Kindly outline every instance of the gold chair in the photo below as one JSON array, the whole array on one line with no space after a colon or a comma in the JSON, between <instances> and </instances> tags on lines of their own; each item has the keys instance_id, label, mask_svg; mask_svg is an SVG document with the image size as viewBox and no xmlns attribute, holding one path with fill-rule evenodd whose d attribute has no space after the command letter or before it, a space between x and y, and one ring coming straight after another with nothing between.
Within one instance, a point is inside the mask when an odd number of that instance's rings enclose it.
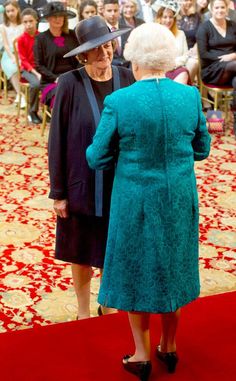
<instances>
[{"instance_id":1,"label":"gold chair","mask_svg":"<svg viewBox=\"0 0 236 381\"><path fill-rule=\"evenodd\" d=\"M4 104L7 104L8 95L7 82L7 78L5 74L2 69L1 64L0 66L0 90L3 90L3 98Z\"/></svg>"},{"instance_id":2,"label":"gold chair","mask_svg":"<svg viewBox=\"0 0 236 381\"><path fill-rule=\"evenodd\" d=\"M17 71L19 81L20 85L19 101L17 107L17 115L18 119L20 116L21 104L22 96L26 97L25 98L26 103L25 110L25 116L26 124L28 124L28 112L29 108L30 90L30 84L25 79L21 77L20 62L18 52L17 43L17 39L15 39L13 43L15 59L16 59Z\"/></svg>"},{"instance_id":3,"label":"gold chair","mask_svg":"<svg viewBox=\"0 0 236 381\"><path fill-rule=\"evenodd\" d=\"M201 96L202 102L206 101L207 102L212 105L214 110L220 110L225 112L225 120L228 121L229 117L230 103L233 99L232 93L233 93L234 88L230 86L220 86L209 84L203 81L201 75L201 61L199 56L199 73L198 77L199 81L199 89ZM210 99L209 95L210 93L211 97Z\"/></svg>"},{"instance_id":4,"label":"gold chair","mask_svg":"<svg viewBox=\"0 0 236 381\"><path fill-rule=\"evenodd\" d=\"M47 105L44 104L43 107L43 115L41 129L41 136L43 136L45 131L47 122L47 118L50 118L51 120L51 113L52 113L50 109Z\"/></svg>"},{"instance_id":5,"label":"gold chair","mask_svg":"<svg viewBox=\"0 0 236 381\"><path fill-rule=\"evenodd\" d=\"M229 117L230 103L233 100L232 93L234 89L233 87L223 86L217 86L203 82L201 78L199 81L199 88L201 96L202 101L206 101L211 104L213 105L214 110L220 110L225 112L225 120L228 120ZM212 94L213 100L207 96L210 93L211 96Z\"/></svg>"}]
</instances>

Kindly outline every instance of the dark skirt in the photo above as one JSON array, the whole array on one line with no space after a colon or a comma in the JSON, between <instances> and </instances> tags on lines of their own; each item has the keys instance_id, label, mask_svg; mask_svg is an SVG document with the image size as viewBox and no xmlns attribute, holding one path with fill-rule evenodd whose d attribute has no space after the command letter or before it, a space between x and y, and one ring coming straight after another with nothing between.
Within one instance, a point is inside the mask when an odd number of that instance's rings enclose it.
<instances>
[{"instance_id":1,"label":"dark skirt","mask_svg":"<svg viewBox=\"0 0 236 381\"><path fill-rule=\"evenodd\" d=\"M77 264L87 265L103 269L107 237L108 225L108 217L100 217L80 215L72 215L68 218L57 218L56 243L55 258L60 260Z\"/></svg>"},{"instance_id":2,"label":"dark skirt","mask_svg":"<svg viewBox=\"0 0 236 381\"><path fill-rule=\"evenodd\" d=\"M42 91L41 100L40 98L41 103L45 104L46 105L52 109L54 104L55 97L57 85L57 83L51 83L46 85L41 89Z\"/></svg>"}]
</instances>

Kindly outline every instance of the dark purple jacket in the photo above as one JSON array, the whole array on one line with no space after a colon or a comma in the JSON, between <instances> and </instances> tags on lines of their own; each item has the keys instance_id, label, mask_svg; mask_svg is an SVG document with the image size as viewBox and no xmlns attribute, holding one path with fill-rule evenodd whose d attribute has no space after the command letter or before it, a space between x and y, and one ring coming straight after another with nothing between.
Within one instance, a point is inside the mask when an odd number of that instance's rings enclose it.
<instances>
[{"instance_id":1,"label":"dark purple jacket","mask_svg":"<svg viewBox=\"0 0 236 381\"><path fill-rule=\"evenodd\" d=\"M50 192L49 197L53 199L69 199L69 211L87 215L95 215L95 171L90 169L87 163L85 154L87 148L91 143L96 129L91 108L82 80L78 74L78 70L74 70L60 76L52 116L49 138L48 150L49 158ZM113 180L113 170L104 172L104 209L109 213L110 198ZM121 87L125 87L133 83L134 79L131 71L123 67L119 67L120 81Z\"/></svg>"}]
</instances>

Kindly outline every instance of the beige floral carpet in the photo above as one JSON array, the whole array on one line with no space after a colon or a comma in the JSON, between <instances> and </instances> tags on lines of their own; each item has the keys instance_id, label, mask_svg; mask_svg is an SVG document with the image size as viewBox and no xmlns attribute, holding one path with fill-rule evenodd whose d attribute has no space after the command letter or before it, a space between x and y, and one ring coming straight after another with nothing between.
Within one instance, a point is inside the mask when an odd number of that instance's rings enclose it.
<instances>
[{"instance_id":1,"label":"beige floral carpet","mask_svg":"<svg viewBox=\"0 0 236 381\"><path fill-rule=\"evenodd\" d=\"M19 121L16 117L16 110L12 102L13 98L9 97L10 104L5 105L0 97L0 258L0 332L29 328L35 326L74 320L76 315L76 301L71 279L70 266L54 259L55 216L52 210L52 202L48 198L49 187L47 165L47 132L41 138L39 126L25 125L23 115ZM225 134L213 136L211 155L207 160L196 164L196 169L200 200L200 251L201 295L204 296L236 290L236 177L235 142L231 125ZM96 316L97 305L96 301L99 285L99 274L95 269L92 284L92 315Z\"/></svg>"}]
</instances>

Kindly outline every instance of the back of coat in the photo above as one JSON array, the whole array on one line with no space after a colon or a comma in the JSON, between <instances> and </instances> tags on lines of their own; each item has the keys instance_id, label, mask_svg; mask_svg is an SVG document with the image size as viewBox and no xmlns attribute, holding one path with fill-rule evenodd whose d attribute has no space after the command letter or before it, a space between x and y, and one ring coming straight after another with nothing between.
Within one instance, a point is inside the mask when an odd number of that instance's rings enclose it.
<instances>
[{"instance_id":1,"label":"back of coat","mask_svg":"<svg viewBox=\"0 0 236 381\"><path fill-rule=\"evenodd\" d=\"M89 163L98 168L105 168L114 155L114 150L118 149L118 158L112 196L109 234L103 279L99 297L99 302L129 311L166 312L173 311L197 297L199 292L198 249L198 200L194 168L194 160L202 160L208 156L210 147L210 138L206 128L205 118L201 110L199 93L195 88L179 84L168 79L164 78L159 80L151 79L137 82L128 88L120 90L107 98L103 115L92 146L88 153ZM119 278L116 274L123 274Z\"/></svg>"}]
</instances>

